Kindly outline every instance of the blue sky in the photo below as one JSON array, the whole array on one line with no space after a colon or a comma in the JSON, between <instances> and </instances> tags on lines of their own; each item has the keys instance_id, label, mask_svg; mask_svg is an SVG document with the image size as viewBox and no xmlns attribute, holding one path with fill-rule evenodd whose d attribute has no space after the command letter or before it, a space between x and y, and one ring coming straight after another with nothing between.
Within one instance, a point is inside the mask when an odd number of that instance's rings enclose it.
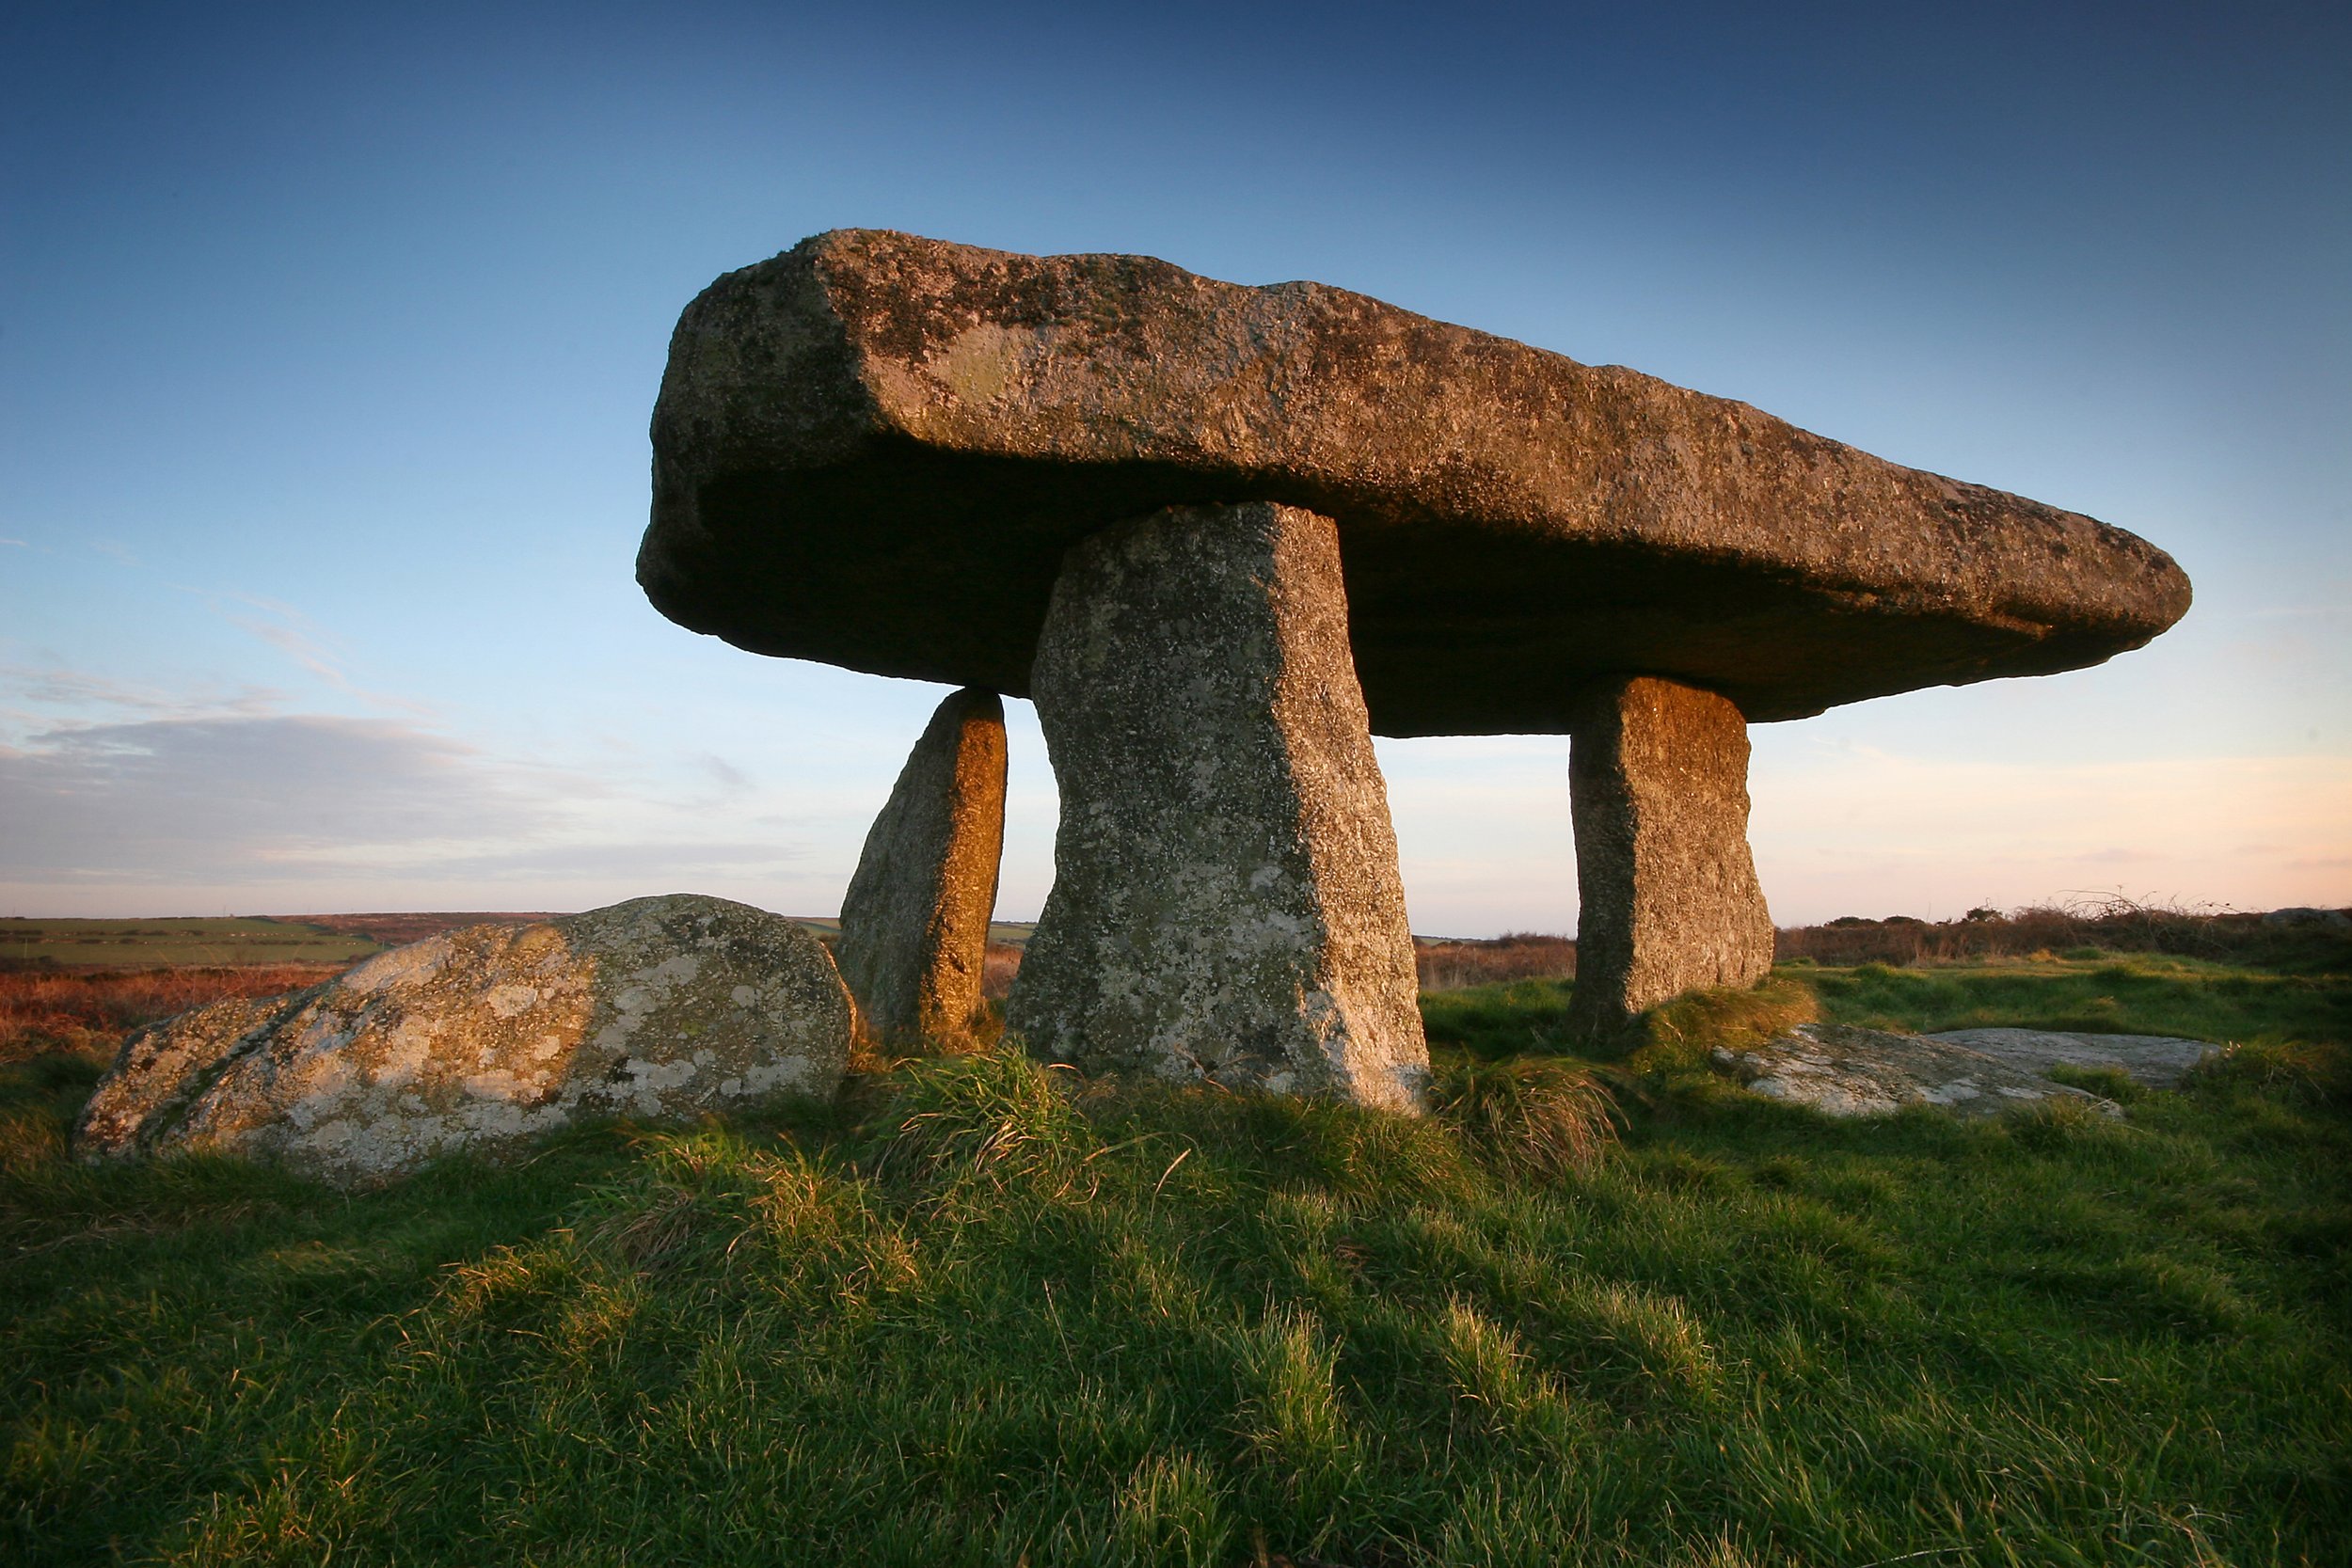
<instances>
[{"instance_id":1,"label":"blue sky","mask_svg":"<svg viewBox=\"0 0 2352 1568\"><path fill-rule=\"evenodd\" d=\"M2096 889L2248 908L2352 901L2352 25L2336 7L153 7L99 3L13 11L0 51L0 913L202 913L416 908L567 909L682 888L826 914L938 689L746 655L663 622L630 579L647 501L646 423L675 314L708 279L833 226L884 226L1021 251L1139 251L1243 283L1310 277L1565 353L1735 397L1884 456L2090 513L2171 549L2198 585L2190 618L2148 649L2090 672L1902 695L1756 731L1754 843L1776 916L1952 912ZM1416 928L1463 934L1574 926L1563 737L1382 742ZM1016 703L1004 916L1033 915L1050 878L1053 787L1032 716Z\"/></svg>"}]
</instances>

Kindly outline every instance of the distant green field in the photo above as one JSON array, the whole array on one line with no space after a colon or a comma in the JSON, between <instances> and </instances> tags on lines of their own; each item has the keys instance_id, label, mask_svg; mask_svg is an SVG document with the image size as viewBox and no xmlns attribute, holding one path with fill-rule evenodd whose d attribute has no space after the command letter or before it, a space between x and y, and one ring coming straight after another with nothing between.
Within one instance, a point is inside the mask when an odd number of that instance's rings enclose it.
<instances>
[{"instance_id":1,"label":"distant green field","mask_svg":"<svg viewBox=\"0 0 2352 1568\"><path fill-rule=\"evenodd\" d=\"M380 943L308 924L254 917L118 920L31 918L0 918L0 961L121 968L165 968L191 966L350 962L383 950Z\"/></svg>"},{"instance_id":2,"label":"distant green field","mask_svg":"<svg viewBox=\"0 0 2352 1568\"><path fill-rule=\"evenodd\" d=\"M988 940L993 943L1024 948L1035 927L1034 923L993 922L989 928ZM838 935L840 921L835 917L794 917L799 923L829 942Z\"/></svg>"},{"instance_id":3,"label":"distant green field","mask_svg":"<svg viewBox=\"0 0 2352 1568\"><path fill-rule=\"evenodd\" d=\"M2186 1037L2216 1042L2282 1038L2352 1045L2352 976L2343 972L2296 974L2161 954L2104 954L2092 959L2002 960L1914 967L1783 964L1775 972L1812 990L1830 1022L1906 1032L2011 1026ZM1432 1047L1492 1060L1522 1052L1565 1050L1569 981L1529 979L1422 994L1422 1006Z\"/></svg>"},{"instance_id":4,"label":"distant green field","mask_svg":"<svg viewBox=\"0 0 2352 1568\"><path fill-rule=\"evenodd\" d=\"M163 918L119 920L0 917L0 964L44 964L61 967L156 968L294 963L349 963L441 929L472 922L520 919L518 915L379 916L387 942L306 920L264 917ZM1034 927L1030 924L996 923L989 928L992 942L1024 946ZM799 922L829 940L838 932L838 919L803 918ZM318 922L358 925L359 916L318 916Z\"/></svg>"}]
</instances>

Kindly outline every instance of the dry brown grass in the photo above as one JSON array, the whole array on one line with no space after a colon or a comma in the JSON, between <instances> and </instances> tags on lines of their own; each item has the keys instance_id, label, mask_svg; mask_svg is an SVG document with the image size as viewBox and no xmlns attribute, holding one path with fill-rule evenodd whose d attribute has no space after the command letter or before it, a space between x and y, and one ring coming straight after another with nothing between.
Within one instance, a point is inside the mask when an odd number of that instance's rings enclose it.
<instances>
[{"instance_id":1,"label":"dry brown grass","mask_svg":"<svg viewBox=\"0 0 2352 1568\"><path fill-rule=\"evenodd\" d=\"M1568 938L1539 933L1510 933L1492 940L1436 942L1416 938L1416 959L1421 990L1444 990L1534 978L1569 978L1576 974L1576 943Z\"/></svg>"},{"instance_id":2,"label":"dry brown grass","mask_svg":"<svg viewBox=\"0 0 2352 1568\"><path fill-rule=\"evenodd\" d=\"M986 947L983 960L982 993L985 999L999 1001L1008 996L1022 961L1024 949L1012 944L992 942Z\"/></svg>"},{"instance_id":3,"label":"dry brown grass","mask_svg":"<svg viewBox=\"0 0 2352 1568\"><path fill-rule=\"evenodd\" d=\"M0 1061L15 1061L56 1051L91 1052L146 1024L203 1005L229 998L276 995L321 982L348 967L338 963L107 971L0 972Z\"/></svg>"},{"instance_id":4,"label":"dry brown grass","mask_svg":"<svg viewBox=\"0 0 2352 1568\"><path fill-rule=\"evenodd\" d=\"M1780 929L1776 934L1775 958L1845 967L1873 962L1899 965L1948 963L1996 958L2127 952L2154 952L2221 960L2273 961L2334 942L2352 947L2341 935L2266 924L2262 914L2143 902L2116 895L2084 895L2010 911L1977 910L1964 918L1934 923L1900 915L1876 921L1849 916L1819 926Z\"/></svg>"},{"instance_id":5,"label":"dry brown grass","mask_svg":"<svg viewBox=\"0 0 2352 1568\"><path fill-rule=\"evenodd\" d=\"M1535 978L1566 978L1575 975L1575 942L1553 934L1513 933L1490 940L1436 941L1415 939L1418 983L1422 990L1452 990L1488 984ZM985 954L982 995L999 1002L1009 994L1023 959L1022 947L991 942Z\"/></svg>"}]
</instances>

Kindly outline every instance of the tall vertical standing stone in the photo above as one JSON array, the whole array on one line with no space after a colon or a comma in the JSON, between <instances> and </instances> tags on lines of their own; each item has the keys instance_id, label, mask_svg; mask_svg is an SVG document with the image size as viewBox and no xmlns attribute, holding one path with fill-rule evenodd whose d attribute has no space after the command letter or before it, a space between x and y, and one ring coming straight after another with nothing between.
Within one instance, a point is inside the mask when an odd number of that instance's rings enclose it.
<instances>
[{"instance_id":1,"label":"tall vertical standing stone","mask_svg":"<svg viewBox=\"0 0 2352 1568\"><path fill-rule=\"evenodd\" d=\"M1066 554L1035 657L1031 685L1061 794L1055 881L1009 1001L1008 1024L1046 1058L1404 1109L1418 1108L1429 1071L1395 842L1350 647L1335 523L1311 512L1256 504L1168 508L1087 537Z\"/></svg>"},{"instance_id":2,"label":"tall vertical standing stone","mask_svg":"<svg viewBox=\"0 0 2352 1568\"><path fill-rule=\"evenodd\" d=\"M1721 695L1663 678L1641 677L1614 682L1591 701L1572 730L1570 786L1581 911L1570 1028L1586 1036L1612 1032L1646 1008L1692 988L1751 985L1770 971L1774 934L1747 844L1749 741L1741 710Z\"/></svg>"},{"instance_id":3,"label":"tall vertical standing stone","mask_svg":"<svg viewBox=\"0 0 2352 1568\"><path fill-rule=\"evenodd\" d=\"M842 906L837 964L873 1035L888 1044L951 1043L967 1037L981 1002L982 969L1001 863L1007 755L1002 703L995 692L967 688L944 699L912 752L869 834Z\"/></svg>"}]
</instances>

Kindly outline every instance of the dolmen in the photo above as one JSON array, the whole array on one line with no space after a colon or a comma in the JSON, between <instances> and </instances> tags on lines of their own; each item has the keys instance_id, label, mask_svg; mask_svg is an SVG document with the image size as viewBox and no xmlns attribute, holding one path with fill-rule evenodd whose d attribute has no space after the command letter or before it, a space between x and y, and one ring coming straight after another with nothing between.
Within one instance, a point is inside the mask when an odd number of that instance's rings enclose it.
<instances>
[{"instance_id":1,"label":"dolmen","mask_svg":"<svg viewBox=\"0 0 2352 1568\"><path fill-rule=\"evenodd\" d=\"M1687 988L1753 983L1771 963L1772 929L1746 842L1748 726L1915 688L2071 670L2144 644L2185 612L2189 582L2164 551L2090 517L1880 460L1741 404L1463 328L1318 283L1233 286L1146 257L1017 255L875 230L834 230L714 282L678 322L653 423L654 503L637 577L664 615L753 652L958 686L884 815L930 823L921 846L879 823L849 910L842 951L894 955L853 972L852 988L892 1032L955 1018L985 929L972 858L998 841L991 759L946 752L993 693L1034 700L1061 793L1054 883L1009 1004L1008 1025L1052 1060L1409 1109L1427 1076L1405 904L1373 735L1567 734L1581 909L1574 1024L1598 1034ZM900 799L915 787L954 796L952 809Z\"/></svg>"}]
</instances>

